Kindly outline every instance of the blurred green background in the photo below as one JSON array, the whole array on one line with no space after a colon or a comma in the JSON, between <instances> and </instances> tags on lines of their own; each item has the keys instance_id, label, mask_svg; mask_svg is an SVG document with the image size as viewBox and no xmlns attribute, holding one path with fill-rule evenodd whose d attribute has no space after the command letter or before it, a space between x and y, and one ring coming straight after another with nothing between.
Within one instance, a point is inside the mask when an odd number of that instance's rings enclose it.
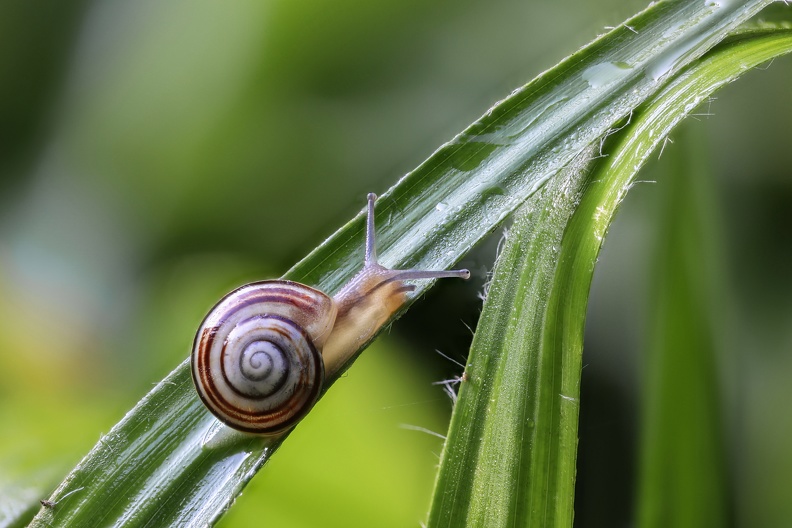
<instances>
[{"instance_id":1,"label":"blurred green background","mask_svg":"<svg viewBox=\"0 0 792 528\"><path fill-rule=\"evenodd\" d=\"M500 98L645 5L638 1L415 0L239 1L232 5L205 1L82 1L0 3L0 431L0 489L19 491L51 486L158 381L188 355L193 334L207 309L225 292L246 281L278 276L363 207L365 193L383 191ZM700 273L718 280L712 330L718 350L728 480L736 524L776 526L792 519L788 474L792 474L792 412L784 412L792 398L792 173L792 61L787 59L750 74L718 95L692 124L705 139L701 154L710 166L706 209L714 250ZM480 306L477 296L495 255L498 234L462 263L473 270L475 281L443 283L379 339L299 428L233 507L222 526L417 526L426 512L442 440L404 425L444 433L451 407L450 399L432 382L457 376L461 369L434 352L435 348L463 362ZM657 277L655 240L663 221L663 158L638 179L658 182L635 186L610 233L595 279L587 326L576 522L582 526L629 524L634 514L644 352L647 348L652 283Z\"/></svg>"}]
</instances>

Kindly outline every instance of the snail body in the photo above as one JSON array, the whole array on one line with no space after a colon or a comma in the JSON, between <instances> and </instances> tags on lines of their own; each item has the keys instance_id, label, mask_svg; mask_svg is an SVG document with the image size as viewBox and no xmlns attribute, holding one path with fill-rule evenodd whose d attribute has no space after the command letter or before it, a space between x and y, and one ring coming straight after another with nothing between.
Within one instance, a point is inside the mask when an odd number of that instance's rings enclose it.
<instances>
[{"instance_id":1,"label":"snail body","mask_svg":"<svg viewBox=\"0 0 792 528\"><path fill-rule=\"evenodd\" d=\"M468 270L446 271L392 270L377 264L374 236L374 194L369 194L365 262L362 270L332 297L312 287L288 280L268 280L251 283L234 290L219 301L204 319L196 335L191 358L193 380L201 400L216 417L230 427L245 432L264 435L278 434L294 426L311 408L321 393L325 377L338 371L356 351L374 335L407 300L407 294L416 287L404 281L449 277L469 278Z\"/></svg>"}]
</instances>

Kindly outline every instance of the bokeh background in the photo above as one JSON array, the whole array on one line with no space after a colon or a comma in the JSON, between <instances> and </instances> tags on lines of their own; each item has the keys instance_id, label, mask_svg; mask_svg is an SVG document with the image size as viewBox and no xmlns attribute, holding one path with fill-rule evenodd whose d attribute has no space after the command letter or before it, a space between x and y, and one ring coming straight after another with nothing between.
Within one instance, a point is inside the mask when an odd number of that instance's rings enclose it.
<instances>
[{"instance_id":1,"label":"bokeh background","mask_svg":"<svg viewBox=\"0 0 792 528\"><path fill-rule=\"evenodd\" d=\"M243 282L278 276L362 208L366 192L382 192L500 98L645 5L641 0L518 0L418 0L190 1L74 1L0 3L0 432L0 489L22 491L53 485L146 392L188 355L193 333L207 309L224 293ZM710 264L722 290L715 332L723 343L724 430L737 524L775 526L791 522L792 412L781 412L792 399L792 148L792 62L787 59L750 74L717 95L694 124L706 139L702 153L711 163L708 211L719 251ZM433 382L459 375L461 368L434 351L463 362L480 306L478 294L494 259L498 233L462 262L474 271L474 281L441 284L370 348L300 427L237 502L221 526L417 526L427 510L442 440L428 432L445 433L451 400ZM595 278L587 328L576 521L582 526L628 526L634 514L641 395L656 234L663 220L658 201L663 185L663 160L650 166L626 201L610 233Z\"/></svg>"}]
</instances>

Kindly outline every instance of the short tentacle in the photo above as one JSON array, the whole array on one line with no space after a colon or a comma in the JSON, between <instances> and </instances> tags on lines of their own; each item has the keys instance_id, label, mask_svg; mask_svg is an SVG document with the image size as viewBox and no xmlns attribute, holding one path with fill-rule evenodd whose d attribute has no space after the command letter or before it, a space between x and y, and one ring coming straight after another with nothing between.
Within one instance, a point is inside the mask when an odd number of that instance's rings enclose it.
<instances>
[{"instance_id":1,"label":"short tentacle","mask_svg":"<svg viewBox=\"0 0 792 528\"><path fill-rule=\"evenodd\" d=\"M374 211L375 203L377 199L377 195L373 193L369 193L367 197L367 223L365 247L365 253L364 266L377 265L377 259L375 239L375 230Z\"/></svg>"}]
</instances>

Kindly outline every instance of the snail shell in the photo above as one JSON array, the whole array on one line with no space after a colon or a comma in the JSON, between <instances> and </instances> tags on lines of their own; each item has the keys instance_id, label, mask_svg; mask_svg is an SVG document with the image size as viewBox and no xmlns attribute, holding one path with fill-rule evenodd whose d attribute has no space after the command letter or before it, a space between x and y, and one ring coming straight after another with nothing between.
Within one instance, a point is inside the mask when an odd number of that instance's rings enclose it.
<instances>
[{"instance_id":1,"label":"snail shell","mask_svg":"<svg viewBox=\"0 0 792 528\"><path fill-rule=\"evenodd\" d=\"M332 298L318 290L289 280L273 280L251 283L229 293L206 316L196 335L191 359L193 380L201 400L216 417L230 427L245 432L266 435L277 434L294 426L311 408L321 393L325 375L335 374L390 318L407 300L407 293L415 287L404 281L448 277L469 278L468 270L448 271L392 270L377 264L374 240L374 194L369 194L365 263L363 269Z\"/></svg>"},{"instance_id":2,"label":"snail shell","mask_svg":"<svg viewBox=\"0 0 792 528\"><path fill-rule=\"evenodd\" d=\"M324 379L324 364L319 350L332 328L336 313L335 305L331 298L316 289L290 281L262 281L244 286L232 292L220 301L204 320L196 336L193 360L193 375L199 395L205 404L226 424L239 430L261 434L277 432L287 428L299 421L318 398Z\"/></svg>"}]
</instances>

